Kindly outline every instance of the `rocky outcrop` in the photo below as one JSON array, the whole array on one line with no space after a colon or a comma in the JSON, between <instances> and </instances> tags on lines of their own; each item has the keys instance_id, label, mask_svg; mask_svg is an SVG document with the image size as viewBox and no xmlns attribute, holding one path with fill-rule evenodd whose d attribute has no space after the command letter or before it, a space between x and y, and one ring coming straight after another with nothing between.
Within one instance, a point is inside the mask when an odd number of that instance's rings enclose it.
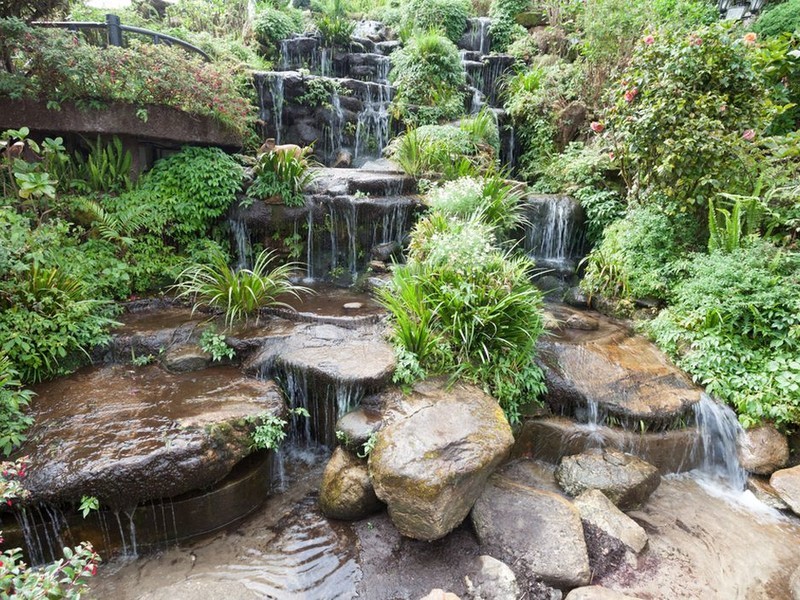
<instances>
[{"instance_id":1,"label":"rocky outcrop","mask_svg":"<svg viewBox=\"0 0 800 600\"><path fill-rule=\"evenodd\" d=\"M329 460L322 477L319 500L321 512L330 518L345 520L358 520L380 510L383 506L376 496L370 480L366 463L342 448L337 448Z\"/></svg>"},{"instance_id":2,"label":"rocky outcrop","mask_svg":"<svg viewBox=\"0 0 800 600\"><path fill-rule=\"evenodd\" d=\"M211 355L198 346L193 344L187 344L170 349L164 356L162 362L165 368L174 373L179 373L197 371L206 368L211 362Z\"/></svg>"},{"instance_id":3,"label":"rocky outcrop","mask_svg":"<svg viewBox=\"0 0 800 600\"><path fill-rule=\"evenodd\" d=\"M610 449L588 451L582 454L564 457L554 473L560 486L570 495L577 496L590 489L600 490L617 506L624 509L634 508L644 503L660 483L660 475L654 466L634 456Z\"/></svg>"},{"instance_id":4,"label":"rocky outcrop","mask_svg":"<svg viewBox=\"0 0 800 600\"><path fill-rule=\"evenodd\" d=\"M22 451L29 456L30 469L25 482L34 500L48 502L73 502L85 495L93 495L112 507L131 507L146 500L171 497L193 490L205 488L224 478L235 464L252 452L249 420L263 414L282 415L285 409L281 393L273 382L248 379L232 368L217 367L194 373L170 374L155 366L136 368L112 366L85 370L69 377L37 386L33 412L36 422Z\"/></svg>"},{"instance_id":5,"label":"rocky outcrop","mask_svg":"<svg viewBox=\"0 0 800 600\"><path fill-rule=\"evenodd\" d=\"M522 595L514 573L508 565L488 555L482 555L475 559L469 572L465 577L470 600L516 600Z\"/></svg>"},{"instance_id":6,"label":"rocky outcrop","mask_svg":"<svg viewBox=\"0 0 800 600\"><path fill-rule=\"evenodd\" d=\"M738 441L738 450L740 465L748 472L761 475L768 475L786 465L789 459L789 448L787 439L771 423L743 431L740 435Z\"/></svg>"},{"instance_id":7,"label":"rocky outcrop","mask_svg":"<svg viewBox=\"0 0 800 600\"><path fill-rule=\"evenodd\" d=\"M568 500L556 494L517 483L498 474L493 476L473 508L471 517L474 528L483 549L507 563L515 565L517 569L554 587L567 588L589 584L590 576L588 554L579 512Z\"/></svg>"},{"instance_id":8,"label":"rocky outcrop","mask_svg":"<svg viewBox=\"0 0 800 600\"><path fill-rule=\"evenodd\" d=\"M561 329L541 338L538 344L538 361L544 372L548 390L545 399L555 413L562 414L573 414L592 404L597 405L600 415L611 415L621 422L637 426L642 422L657 428L669 426L690 415L691 407L699 401L701 390L653 344L641 336L636 335L619 322L592 313L591 317L599 322L597 330ZM566 307L551 307L558 320L567 321L576 313Z\"/></svg>"},{"instance_id":9,"label":"rocky outcrop","mask_svg":"<svg viewBox=\"0 0 800 600\"><path fill-rule=\"evenodd\" d=\"M573 589L566 597L565 600L639 600L637 598L614 591L610 589L599 586L588 586L584 587Z\"/></svg>"},{"instance_id":10,"label":"rocky outcrop","mask_svg":"<svg viewBox=\"0 0 800 600\"><path fill-rule=\"evenodd\" d=\"M580 513L582 520L595 526L608 535L621 541L631 550L637 554L643 550L648 541L647 535L643 528L621 511L599 490L591 489L582 493L575 499L574 503Z\"/></svg>"},{"instance_id":11,"label":"rocky outcrop","mask_svg":"<svg viewBox=\"0 0 800 600\"><path fill-rule=\"evenodd\" d=\"M389 514L397 529L405 536L428 541L443 537L464 520L481 492L488 477L507 454L513 443L513 436L502 410L496 401L474 386L458 384L448 388L444 379L426 381L416 385L410 395L396 395L386 414L387 424L377 433L377 440L369 459L369 470L377 496L388 505Z\"/></svg>"},{"instance_id":12,"label":"rocky outcrop","mask_svg":"<svg viewBox=\"0 0 800 600\"><path fill-rule=\"evenodd\" d=\"M796 466L791 468L779 470L773 473L770 479L770 484L784 502L790 507L793 512L800 515L800 466Z\"/></svg>"}]
</instances>

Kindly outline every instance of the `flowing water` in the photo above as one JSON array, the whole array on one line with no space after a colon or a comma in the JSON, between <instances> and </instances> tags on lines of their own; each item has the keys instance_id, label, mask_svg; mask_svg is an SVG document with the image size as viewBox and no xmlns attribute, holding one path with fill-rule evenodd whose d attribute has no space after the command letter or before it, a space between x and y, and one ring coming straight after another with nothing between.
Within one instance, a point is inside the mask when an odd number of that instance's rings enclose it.
<instances>
[{"instance_id":1,"label":"flowing water","mask_svg":"<svg viewBox=\"0 0 800 600\"><path fill-rule=\"evenodd\" d=\"M541 266L559 271L573 271L582 254L584 246L583 227L583 213L579 204L568 196L542 195L529 198L527 216L530 224L526 225L525 237L523 242L525 251Z\"/></svg>"}]
</instances>

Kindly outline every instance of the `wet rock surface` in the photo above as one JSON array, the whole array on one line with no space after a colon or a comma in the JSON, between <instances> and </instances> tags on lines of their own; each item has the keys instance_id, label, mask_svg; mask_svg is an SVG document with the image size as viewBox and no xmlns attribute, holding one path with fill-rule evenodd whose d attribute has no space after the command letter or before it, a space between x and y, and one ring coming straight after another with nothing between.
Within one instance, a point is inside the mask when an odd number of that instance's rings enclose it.
<instances>
[{"instance_id":1,"label":"wet rock surface","mask_svg":"<svg viewBox=\"0 0 800 600\"><path fill-rule=\"evenodd\" d=\"M395 394L393 403L387 405L386 424L378 433L376 443L369 459L370 474L377 496L387 504L392 521L403 535L417 539L431 541L442 537L461 523L480 494L488 477L507 455L513 443L511 429L496 401L474 386L457 384L448 390L445 379L420 382L408 396Z\"/></svg>"},{"instance_id":2,"label":"wet rock surface","mask_svg":"<svg viewBox=\"0 0 800 600\"><path fill-rule=\"evenodd\" d=\"M77 501L85 494L97 496L103 503L121 507L131 507L144 500L169 497L208 486L223 478L236 463L251 452L249 418L265 413L281 415L285 409L281 394L273 382L245 378L235 368L215 367L196 373L169 374L157 366L131 367L119 366L85 369L72 376L35 387L38 394L32 405L36 422L22 451L29 456L30 467L26 485L38 501Z\"/></svg>"},{"instance_id":3,"label":"wet rock surface","mask_svg":"<svg viewBox=\"0 0 800 600\"><path fill-rule=\"evenodd\" d=\"M643 528L617 508L603 493L598 490L591 489L584 492L577 497L574 502L584 522L590 523L611 537L619 540L637 554L642 551L647 543L647 535Z\"/></svg>"},{"instance_id":4,"label":"wet rock surface","mask_svg":"<svg viewBox=\"0 0 800 600\"><path fill-rule=\"evenodd\" d=\"M376 496L370 480L366 462L358 458L342 448L336 448L323 473L319 499L321 512L332 519L355 520L364 518L382 509L383 505Z\"/></svg>"},{"instance_id":5,"label":"wet rock surface","mask_svg":"<svg viewBox=\"0 0 800 600\"><path fill-rule=\"evenodd\" d=\"M788 469L782 469L773 473L770 479L770 485L776 491L778 495L796 514L800 514L800 466L796 466Z\"/></svg>"},{"instance_id":6,"label":"wet rock surface","mask_svg":"<svg viewBox=\"0 0 800 600\"><path fill-rule=\"evenodd\" d=\"M201 370L209 366L212 358L210 354L198 346L193 344L186 344L172 349L166 353L162 361L165 368L174 373L181 373Z\"/></svg>"},{"instance_id":7,"label":"wet rock surface","mask_svg":"<svg viewBox=\"0 0 800 600\"><path fill-rule=\"evenodd\" d=\"M776 491L769 483L768 479L757 476L749 476L747 482L747 490L751 492L758 500L771 508L778 510L790 510L789 506L782 500Z\"/></svg>"},{"instance_id":8,"label":"wet rock surface","mask_svg":"<svg viewBox=\"0 0 800 600\"><path fill-rule=\"evenodd\" d=\"M360 407L344 415L337 421L336 426L337 432L342 432L343 439L339 442L345 444L350 450L358 450L379 430L383 422L383 416L381 412L372 408Z\"/></svg>"},{"instance_id":9,"label":"wet rock surface","mask_svg":"<svg viewBox=\"0 0 800 600\"><path fill-rule=\"evenodd\" d=\"M590 489L600 490L617 506L623 509L634 508L644 503L661 482L661 477L654 466L636 457L611 449L591 450L581 454L564 457L556 470L555 475L561 487L570 495L577 496Z\"/></svg>"},{"instance_id":10,"label":"wet rock surface","mask_svg":"<svg viewBox=\"0 0 800 600\"><path fill-rule=\"evenodd\" d=\"M573 590L567 595L565 600L638 600L637 598L600 586L584 586L586 587L577 588Z\"/></svg>"},{"instance_id":11,"label":"wet rock surface","mask_svg":"<svg viewBox=\"0 0 800 600\"><path fill-rule=\"evenodd\" d=\"M590 579L589 560L579 513L572 503L559 495L517 483L499 473L491 477L483 493L473 507L471 517L473 525L483 550L529 575L555 587L573 587L587 584Z\"/></svg>"},{"instance_id":12,"label":"wet rock surface","mask_svg":"<svg viewBox=\"0 0 800 600\"><path fill-rule=\"evenodd\" d=\"M520 597L521 592L515 574L508 565L488 555L481 555L473 562L470 570L465 577L468 590L468 599L473 600L515 600Z\"/></svg>"},{"instance_id":13,"label":"wet rock surface","mask_svg":"<svg viewBox=\"0 0 800 600\"><path fill-rule=\"evenodd\" d=\"M668 425L687 415L692 405L699 401L701 390L692 384L688 377L673 365L664 354L645 338L634 334L625 325L595 313L588 313L590 317L598 322L598 328L594 330L564 328L541 338L538 344L539 356L537 360L544 370L548 389L545 400L556 413L571 413L592 403L596 403L602 413L613 415L622 421L638 424L639 420L658 426ZM584 320L587 313L577 313L564 306L547 306L561 322L565 322L577 314Z\"/></svg>"},{"instance_id":14,"label":"wet rock surface","mask_svg":"<svg viewBox=\"0 0 800 600\"><path fill-rule=\"evenodd\" d=\"M767 475L786 466L789 459L789 448L787 438L772 425L764 425L741 432L738 441L738 453L741 466L749 472L762 475Z\"/></svg>"}]
</instances>

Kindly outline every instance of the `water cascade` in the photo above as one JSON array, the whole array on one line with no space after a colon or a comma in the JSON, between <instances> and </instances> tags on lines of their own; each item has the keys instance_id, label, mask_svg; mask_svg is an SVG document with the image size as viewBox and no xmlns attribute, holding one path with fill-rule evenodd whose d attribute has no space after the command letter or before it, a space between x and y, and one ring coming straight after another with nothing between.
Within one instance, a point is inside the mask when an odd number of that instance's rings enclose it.
<instances>
[{"instance_id":1,"label":"water cascade","mask_svg":"<svg viewBox=\"0 0 800 600\"><path fill-rule=\"evenodd\" d=\"M744 490L747 479L747 473L740 465L737 452L737 440L742 430L735 413L730 407L716 401L704 393L699 402L693 407L699 433L698 443L693 451L701 456L699 471L722 481L735 490Z\"/></svg>"},{"instance_id":2,"label":"water cascade","mask_svg":"<svg viewBox=\"0 0 800 600\"><path fill-rule=\"evenodd\" d=\"M525 214L530 222L526 225L523 243L525 251L535 260L538 266L554 270L560 273L568 273L574 271L584 252L584 238L583 229L584 215L579 203L567 196L549 195L529 196Z\"/></svg>"},{"instance_id":3,"label":"water cascade","mask_svg":"<svg viewBox=\"0 0 800 600\"><path fill-rule=\"evenodd\" d=\"M273 136L278 144L282 143L283 133L283 118L285 95L283 74L272 72L254 73L254 82L258 93L259 113L259 118L265 125L271 122Z\"/></svg>"}]
</instances>

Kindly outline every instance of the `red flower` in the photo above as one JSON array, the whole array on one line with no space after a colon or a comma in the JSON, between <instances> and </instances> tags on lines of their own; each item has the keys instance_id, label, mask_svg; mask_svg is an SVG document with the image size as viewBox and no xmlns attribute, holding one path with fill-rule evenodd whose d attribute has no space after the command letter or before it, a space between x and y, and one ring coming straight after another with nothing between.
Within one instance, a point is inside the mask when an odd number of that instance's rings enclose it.
<instances>
[{"instance_id":1,"label":"red flower","mask_svg":"<svg viewBox=\"0 0 800 600\"><path fill-rule=\"evenodd\" d=\"M631 103L636 97L638 93L638 88L634 87L629 90L625 91L624 98L626 102Z\"/></svg>"},{"instance_id":2,"label":"red flower","mask_svg":"<svg viewBox=\"0 0 800 600\"><path fill-rule=\"evenodd\" d=\"M655 39L653 35L648 35L646 36L645 36L643 42L647 45L652 45L655 41Z\"/></svg>"},{"instance_id":3,"label":"red flower","mask_svg":"<svg viewBox=\"0 0 800 600\"><path fill-rule=\"evenodd\" d=\"M590 125L591 130L595 133L599 134L603 132L605 128L603 124L599 122L595 121L593 121Z\"/></svg>"},{"instance_id":4,"label":"red flower","mask_svg":"<svg viewBox=\"0 0 800 600\"><path fill-rule=\"evenodd\" d=\"M747 141L753 141L756 135L755 131L752 129L746 129L742 134L742 138Z\"/></svg>"}]
</instances>

